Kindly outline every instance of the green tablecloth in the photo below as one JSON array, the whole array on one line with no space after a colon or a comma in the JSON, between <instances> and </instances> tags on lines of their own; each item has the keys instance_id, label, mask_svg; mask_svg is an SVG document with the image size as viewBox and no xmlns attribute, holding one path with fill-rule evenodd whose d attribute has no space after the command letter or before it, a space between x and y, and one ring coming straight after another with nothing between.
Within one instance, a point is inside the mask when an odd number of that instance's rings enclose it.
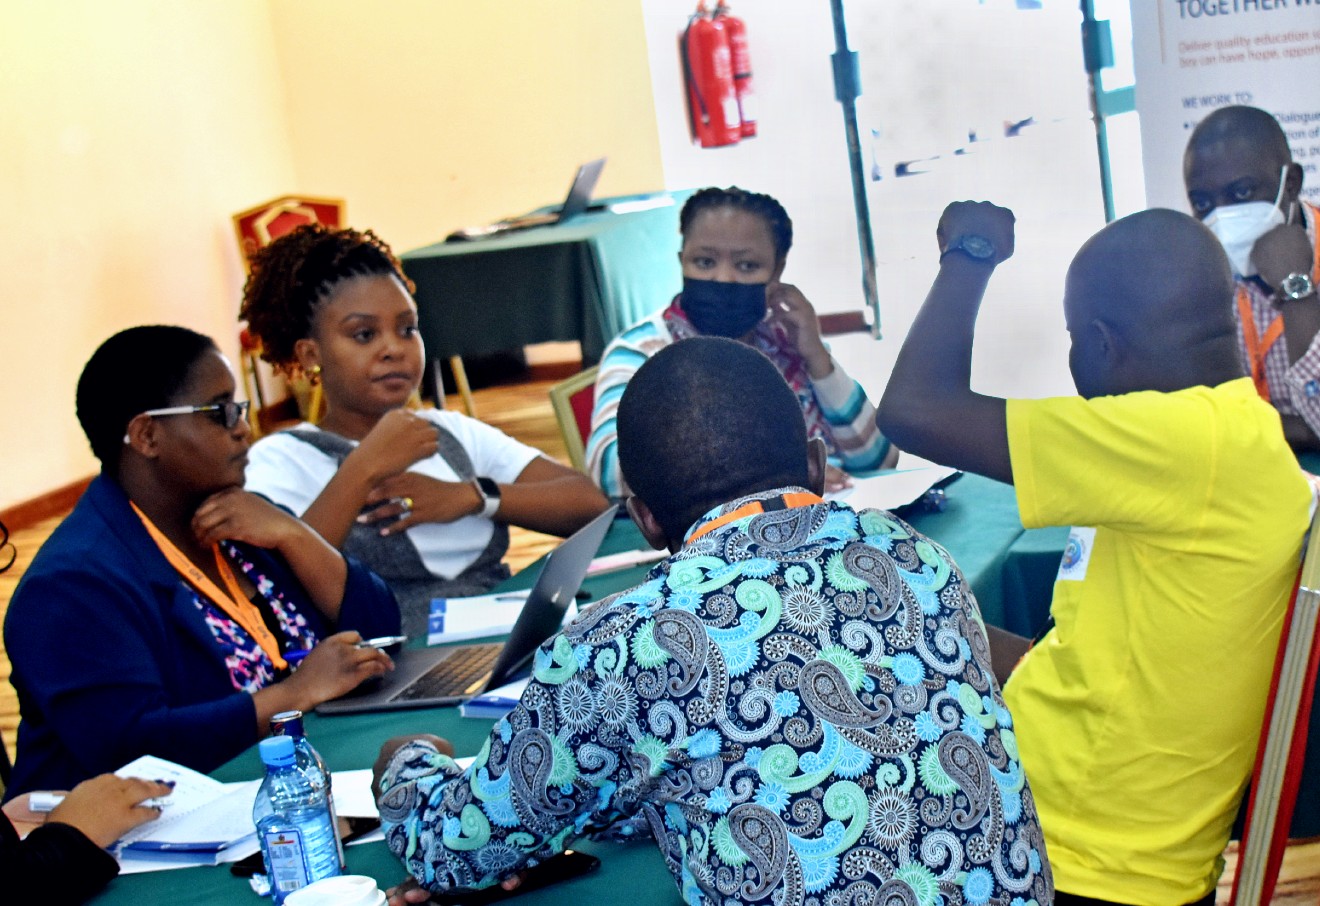
<instances>
[{"instance_id":1,"label":"green tablecloth","mask_svg":"<svg viewBox=\"0 0 1320 906\"><path fill-rule=\"evenodd\" d=\"M948 506L941 512L912 514L907 521L949 550L974 590L986 621L1025 635L1035 635L1048 613L1053 581L1067 534L1067 529L1024 530L1021 526L1012 487L974 475L964 475L947 489ZM391 736L428 731L452 740L459 755L476 753L493 722L461 718L454 707L325 718L309 715L306 731L333 771L369 767L382 741ZM602 857L601 871L572 882L571 896L584 902L618 902L621 885L636 893L637 906L681 901L656 848L650 844L596 844L584 840L574 846ZM260 903L244 881L232 877L225 866L134 875L116 880L96 903ZM1294 823L1294 836L1320 834L1320 727L1313 727L1304 783ZM374 877L384 886L400 880L403 868L382 843L349 847L349 870ZM630 569L589 579L584 587L596 599L636 584L644 569ZM618 520L606 538L602 554L644 547L640 533L628 521ZM215 777L227 781L255 778L263 772L254 748L216 771ZM521 896L517 902L530 906L564 902L567 889L553 887ZM529 588L537 571L533 567L508 580L504 588ZM1303 463L1314 471L1320 468L1320 456Z\"/></svg>"},{"instance_id":2,"label":"green tablecloth","mask_svg":"<svg viewBox=\"0 0 1320 906\"><path fill-rule=\"evenodd\" d=\"M544 341L580 340L585 365L597 362L607 342L628 326L668 303L682 286L676 255L679 247L678 214L687 193L673 193L671 205L631 213L589 212L565 224L514 232L498 238L435 244L401 255L404 271L415 283L421 333L429 356L443 358L453 355L474 356L509 350ZM638 200L634 196L605 203Z\"/></svg>"}]
</instances>

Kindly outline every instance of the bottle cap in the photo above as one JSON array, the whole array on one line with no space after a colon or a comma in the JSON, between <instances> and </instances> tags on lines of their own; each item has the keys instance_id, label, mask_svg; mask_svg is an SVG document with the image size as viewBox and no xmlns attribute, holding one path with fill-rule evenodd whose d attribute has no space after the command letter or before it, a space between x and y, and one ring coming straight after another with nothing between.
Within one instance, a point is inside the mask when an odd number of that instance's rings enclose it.
<instances>
[{"instance_id":1,"label":"bottle cap","mask_svg":"<svg viewBox=\"0 0 1320 906\"><path fill-rule=\"evenodd\" d=\"M259 741L259 753L264 764L271 767L280 767L291 766L295 763L294 746L293 740L287 736L276 736Z\"/></svg>"},{"instance_id":2,"label":"bottle cap","mask_svg":"<svg viewBox=\"0 0 1320 906\"><path fill-rule=\"evenodd\" d=\"M305 735L302 723L303 712L299 710L290 710L275 714L271 719L270 724L273 735L288 735L292 737L300 737Z\"/></svg>"}]
</instances>

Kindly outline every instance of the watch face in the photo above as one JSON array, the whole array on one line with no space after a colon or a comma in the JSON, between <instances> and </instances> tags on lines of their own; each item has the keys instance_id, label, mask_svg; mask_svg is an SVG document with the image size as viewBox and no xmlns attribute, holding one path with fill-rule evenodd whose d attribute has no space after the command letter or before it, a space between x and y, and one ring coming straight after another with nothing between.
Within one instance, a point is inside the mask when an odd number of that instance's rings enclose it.
<instances>
[{"instance_id":1,"label":"watch face","mask_svg":"<svg viewBox=\"0 0 1320 906\"><path fill-rule=\"evenodd\" d=\"M960 248L968 254L977 259L988 259L993 257L995 253L994 245L986 238L975 235L963 235L955 242L954 247Z\"/></svg>"},{"instance_id":2,"label":"watch face","mask_svg":"<svg viewBox=\"0 0 1320 906\"><path fill-rule=\"evenodd\" d=\"M1293 273L1284 278L1280 283L1280 294L1286 298L1293 300L1301 299L1312 294L1315 288L1310 276L1304 273Z\"/></svg>"},{"instance_id":3,"label":"watch face","mask_svg":"<svg viewBox=\"0 0 1320 906\"><path fill-rule=\"evenodd\" d=\"M477 477L476 481L484 495L488 498L498 498L500 495L500 490L497 483L492 479L488 477Z\"/></svg>"}]
</instances>

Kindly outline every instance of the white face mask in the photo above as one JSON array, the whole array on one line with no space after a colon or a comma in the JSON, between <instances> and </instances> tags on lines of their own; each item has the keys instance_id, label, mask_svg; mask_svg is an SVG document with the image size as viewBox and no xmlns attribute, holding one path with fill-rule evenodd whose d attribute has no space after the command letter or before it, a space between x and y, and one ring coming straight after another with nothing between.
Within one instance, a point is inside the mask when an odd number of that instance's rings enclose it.
<instances>
[{"instance_id":1,"label":"white face mask","mask_svg":"<svg viewBox=\"0 0 1320 906\"><path fill-rule=\"evenodd\" d=\"M1280 207L1288 168L1284 166L1281 172L1279 190L1274 203L1260 201L1217 207L1202 221L1216 236L1225 250L1236 275L1244 277L1254 275L1257 271L1250 257L1255 244L1268 230L1285 223L1285 217Z\"/></svg>"}]
</instances>

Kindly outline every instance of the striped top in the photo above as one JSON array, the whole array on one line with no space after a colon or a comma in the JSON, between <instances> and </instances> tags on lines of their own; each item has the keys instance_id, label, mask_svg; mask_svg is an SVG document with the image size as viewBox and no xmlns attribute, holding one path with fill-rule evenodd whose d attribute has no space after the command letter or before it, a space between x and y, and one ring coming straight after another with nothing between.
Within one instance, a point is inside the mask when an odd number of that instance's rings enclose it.
<instances>
[{"instance_id":1,"label":"striped top","mask_svg":"<svg viewBox=\"0 0 1320 906\"><path fill-rule=\"evenodd\" d=\"M768 357L785 377L801 404L810 436L823 438L829 451L831 462L848 472L862 472L879 468L891 446L875 425L875 409L860 385L835 361L833 371L823 379L811 380L804 361L781 328L763 321L754 331L750 344ZM673 342L700 335L683 313L676 297L670 306L637 323L610 342L602 356L595 386L595 401L586 453L589 473L606 494L616 498L627 494L617 461L617 409L627 383L645 361Z\"/></svg>"}]
</instances>

